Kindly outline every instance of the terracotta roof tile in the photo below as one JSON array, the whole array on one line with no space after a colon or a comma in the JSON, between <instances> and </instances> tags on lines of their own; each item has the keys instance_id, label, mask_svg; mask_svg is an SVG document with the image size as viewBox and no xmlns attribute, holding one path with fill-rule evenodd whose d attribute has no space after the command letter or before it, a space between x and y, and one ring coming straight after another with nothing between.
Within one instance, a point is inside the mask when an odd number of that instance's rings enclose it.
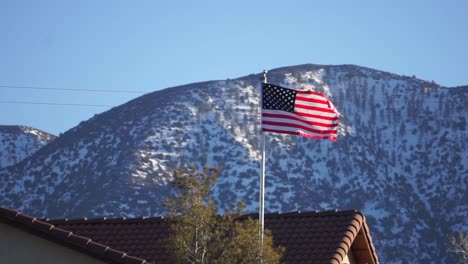
<instances>
[{"instance_id":1,"label":"terracotta roof tile","mask_svg":"<svg viewBox=\"0 0 468 264\"><path fill-rule=\"evenodd\" d=\"M50 230L47 234L52 238L63 241L67 241L68 239L72 234L70 231L62 229L56 228L52 226Z\"/></svg>"},{"instance_id":2,"label":"terracotta roof tile","mask_svg":"<svg viewBox=\"0 0 468 264\"><path fill-rule=\"evenodd\" d=\"M71 231L60 228L46 221L38 220L37 219L6 208L0 207L0 222L3 222L44 238L53 242L61 244L111 263L138 264L149 263L142 259L137 257L129 256L126 253L95 242L92 239L81 234L75 234ZM81 223L87 219L80 219L71 221L64 220L56 221L60 225L64 225L70 222L77 223Z\"/></svg>"},{"instance_id":3,"label":"terracotta roof tile","mask_svg":"<svg viewBox=\"0 0 468 264\"><path fill-rule=\"evenodd\" d=\"M283 263L341 263L346 254L351 250L359 263L379 263L377 255L364 216L356 211L328 211L324 212L298 212L265 214L265 228L271 229L275 245L286 247ZM132 219L118 218L108 219L106 218L38 221L32 226L45 233L48 227L52 229L47 233L58 240L77 245L95 255L100 256L104 255L107 260L117 263L141 263L145 260L160 263L171 263L167 240L170 234L169 228L170 222L162 217L155 217L145 218L141 217ZM14 219L18 222L30 226L31 218L7 209L0 209L0 218ZM256 214L242 216L240 220L248 218L259 218Z\"/></svg>"}]
</instances>

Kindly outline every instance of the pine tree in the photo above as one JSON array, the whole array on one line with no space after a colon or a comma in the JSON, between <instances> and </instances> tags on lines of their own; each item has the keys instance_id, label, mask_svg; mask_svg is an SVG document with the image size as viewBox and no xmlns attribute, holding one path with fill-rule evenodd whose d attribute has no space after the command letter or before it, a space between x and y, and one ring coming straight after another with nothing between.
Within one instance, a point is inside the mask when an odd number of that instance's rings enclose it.
<instances>
[{"instance_id":1,"label":"pine tree","mask_svg":"<svg viewBox=\"0 0 468 264\"><path fill-rule=\"evenodd\" d=\"M185 170L180 168L175 170L173 183L177 191L177 199L166 199L166 206L170 213L171 228L172 234L171 240L174 256L174 263L258 263L280 263L282 249L274 248L271 233L266 230L262 247L259 241L258 221L253 219L241 217L243 206L240 202L236 208L232 207L225 215L217 215L217 208L214 202L209 196L210 192L216 181L219 169L205 167L202 173L193 168Z\"/></svg>"}]
</instances>

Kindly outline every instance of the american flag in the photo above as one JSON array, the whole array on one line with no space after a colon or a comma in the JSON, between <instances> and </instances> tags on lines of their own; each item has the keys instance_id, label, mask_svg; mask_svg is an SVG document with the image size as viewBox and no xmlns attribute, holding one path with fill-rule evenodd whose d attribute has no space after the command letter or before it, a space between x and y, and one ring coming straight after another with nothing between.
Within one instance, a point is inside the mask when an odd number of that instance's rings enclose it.
<instances>
[{"instance_id":1,"label":"american flag","mask_svg":"<svg viewBox=\"0 0 468 264\"><path fill-rule=\"evenodd\" d=\"M282 87L266 83L262 83L262 131L291 134L318 139L328 139L334 141L337 139L338 115L339 114L331 102L321 94L311 91L300 91Z\"/></svg>"}]
</instances>

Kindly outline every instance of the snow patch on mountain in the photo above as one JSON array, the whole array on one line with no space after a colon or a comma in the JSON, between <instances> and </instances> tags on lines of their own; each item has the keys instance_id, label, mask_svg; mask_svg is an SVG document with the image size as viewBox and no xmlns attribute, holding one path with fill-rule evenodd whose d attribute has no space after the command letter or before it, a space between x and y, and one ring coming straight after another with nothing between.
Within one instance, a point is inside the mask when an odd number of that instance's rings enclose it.
<instances>
[{"instance_id":1,"label":"snow patch on mountain","mask_svg":"<svg viewBox=\"0 0 468 264\"><path fill-rule=\"evenodd\" d=\"M266 134L266 176L265 203L267 212L276 212L341 209L356 209L365 213L382 263L449 263L454 259L447 250L446 236L467 228L468 134L466 127L468 87L446 88L430 82L352 65L329 66L317 65L302 65L272 70L268 72L268 82L300 90L313 90L327 96L341 113L338 142L320 141L290 135ZM149 216L164 214L163 201L174 193L170 185L173 168L194 165L201 169L205 164L222 169L212 195L222 212L239 200L245 201L247 212L258 211L258 182L260 166L260 73L236 79L189 84L148 94L96 116L65 133L21 164L0 170L0 204L38 217Z\"/></svg>"},{"instance_id":2,"label":"snow patch on mountain","mask_svg":"<svg viewBox=\"0 0 468 264\"><path fill-rule=\"evenodd\" d=\"M22 126L10 126L0 125L0 169L16 164L35 153L38 150L56 138L55 136L50 134L30 127Z\"/></svg>"}]
</instances>

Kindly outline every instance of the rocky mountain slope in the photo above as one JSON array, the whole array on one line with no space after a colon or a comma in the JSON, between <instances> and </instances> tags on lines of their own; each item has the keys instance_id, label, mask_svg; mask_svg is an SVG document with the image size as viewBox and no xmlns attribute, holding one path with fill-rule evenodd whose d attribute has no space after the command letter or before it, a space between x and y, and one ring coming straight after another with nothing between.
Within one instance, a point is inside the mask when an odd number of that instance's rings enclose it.
<instances>
[{"instance_id":1,"label":"rocky mountain slope","mask_svg":"<svg viewBox=\"0 0 468 264\"><path fill-rule=\"evenodd\" d=\"M22 126L10 126L0 125L0 169L13 165L30 156L38 150L56 138L55 136L50 134L30 127Z\"/></svg>"},{"instance_id":2,"label":"rocky mountain slope","mask_svg":"<svg viewBox=\"0 0 468 264\"><path fill-rule=\"evenodd\" d=\"M329 66L315 65L303 65L272 70L267 76L270 83L298 89L311 89L325 94L341 113L338 142L321 141L289 135L267 134L266 208L268 212L301 210L358 209L367 216L374 241L383 263L454 263L448 251L447 235L467 229L468 198L466 190L468 178L467 123L468 87L446 88L431 82L352 65ZM258 179L260 163L259 125L260 121L259 94L261 74L234 79L191 84L167 89L148 94L96 116L65 133L31 157L16 165L0 171L0 205L17 209L38 217L144 216L164 214L162 203L172 192L169 185L173 168L190 164L215 166L223 169L213 194L221 210L240 199L247 203L247 211L254 212L258 209Z\"/></svg>"}]
</instances>

